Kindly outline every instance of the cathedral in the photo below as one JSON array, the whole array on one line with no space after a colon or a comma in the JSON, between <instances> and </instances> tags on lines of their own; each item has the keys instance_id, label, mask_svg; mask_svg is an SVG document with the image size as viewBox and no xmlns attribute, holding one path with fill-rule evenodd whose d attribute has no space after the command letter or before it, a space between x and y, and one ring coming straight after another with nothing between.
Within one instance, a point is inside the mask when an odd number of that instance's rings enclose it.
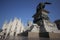
<instances>
[{"instance_id":1,"label":"cathedral","mask_svg":"<svg viewBox=\"0 0 60 40\"><path fill-rule=\"evenodd\" d=\"M11 19L9 23L5 22L3 25L2 30L4 31L2 31L5 35L6 36L18 36L18 34L22 33L24 30L24 25L22 23L21 19L19 20L18 18L14 18L13 22Z\"/></svg>"},{"instance_id":2,"label":"cathedral","mask_svg":"<svg viewBox=\"0 0 60 40\"><path fill-rule=\"evenodd\" d=\"M49 11L46 10L45 7L48 3L49 6L51 3L47 2L43 2L45 3L40 3L37 5L36 12L32 17L33 17L33 22L29 21L27 24L27 25L26 29L21 20L22 19L14 18L13 22L11 19L9 23L7 22L4 23L2 29L3 31L1 32L5 34L2 35L5 35L5 38L9 36L12 37L10 36L16 37L14 36L19 37L17 36L22 37L23 35L23 38L26 37L30 40L32 38L36 39L35 38L37 39L35 40L39 40L41 38L48 38L50 40L51 39L60 38L60 30L58 30L56 23L51 22L48 16L49 12Z\"/></svg>"}]
</instances>

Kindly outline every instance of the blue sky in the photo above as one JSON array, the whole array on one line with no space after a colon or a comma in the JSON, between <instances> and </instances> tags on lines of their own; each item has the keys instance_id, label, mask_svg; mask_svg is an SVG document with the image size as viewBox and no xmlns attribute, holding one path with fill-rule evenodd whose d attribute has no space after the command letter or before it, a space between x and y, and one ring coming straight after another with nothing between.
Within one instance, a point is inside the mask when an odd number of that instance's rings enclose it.
<instances>
[{"instance_id":1,"label":"blue sky","mask_svg":"<svg viewBox=\"0 0 60 40\"><path fill-rule=\"evenodd\" d=\"M36 10L36 6L41 2L45 2L46 0L0 0L0 28L1 28L5 20L10 21L10 19L14 19L14 17L16 17L20 19L20 17L22 21L25 25L26 24L28 20L29 20L33 21L32 15L35 14ZM54 22L56 19L60 19L60 0L47 0L47 1L53 3L51 5L47 5L45 9L51 12L50 13L49 15L48 15L50 19L50 21Z\"/></svg>"}]
</instances>

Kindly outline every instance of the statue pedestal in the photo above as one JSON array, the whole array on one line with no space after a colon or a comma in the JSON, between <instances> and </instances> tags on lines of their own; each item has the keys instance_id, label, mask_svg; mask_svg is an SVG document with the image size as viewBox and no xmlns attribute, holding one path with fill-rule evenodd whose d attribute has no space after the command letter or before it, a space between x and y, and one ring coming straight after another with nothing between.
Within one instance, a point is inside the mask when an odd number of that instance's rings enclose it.
<instances>
[{"instance_id":1,"label":"statue pedestal","mask_svg":"<svg viewBox=\"0 0 60 40\"><path fill-rule=\"evenodd\" d=\"M60 38L60 33L49 33L49 37L52 39L53 37L53 39L58 38Z\"/></svg>"},{"instance_id":2,"label":"statue pedestal","mask_svg":"<svg viewBox=\"0 0 60 40\"><path fill-rule=\"evenodd\" d=\"M33 32L28 32L28 37L31 38L39 38L39 33Z\"/></svg>"},{"instance_id":3,"label":"statue pedestal","mask_svg":"<svg viewBox=\"0 0 60 40\"><path fill-rule=\"evenodd\" d=\"M35 40L39 39L39 33L33 32L28 32L28 39L30 40L37 39Z\"/></svg>"}]
</instances>

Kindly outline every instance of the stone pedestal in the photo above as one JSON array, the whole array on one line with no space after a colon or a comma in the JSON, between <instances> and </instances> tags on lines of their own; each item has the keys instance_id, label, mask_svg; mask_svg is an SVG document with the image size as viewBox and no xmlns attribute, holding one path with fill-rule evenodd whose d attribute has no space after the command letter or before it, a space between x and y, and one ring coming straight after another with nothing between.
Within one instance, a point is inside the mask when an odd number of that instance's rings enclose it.
<instances>
[{"instance_id":1,"label":"stone pedestal","mask_svg":"<svg viewBox=\"0 0 60 40\"><path fill-rule=\"evenodd\" d=\"M49 33L49 37L52 38L60 38L60 33Z\"/></svg>"},{"instance_id":2,"label":"stone pedestal","mask_svg":"<svg viewBox=\"0 0 60 40\"><path fill-rule=\"evenodd\" d=\"M39 38L39 33L33 32L28 32L28 37L31 38Z\"/></svg>"},{"instance_id":3,"label":"stone pedestal","mask_svg":"<svg viewBox=\"0 0 60 40\"><path fill-rule=\"evenodd\" d=\"M28 32L28 39L31 40L39 40L39 33L33 32Z\"/></svg>"}]
</instances>

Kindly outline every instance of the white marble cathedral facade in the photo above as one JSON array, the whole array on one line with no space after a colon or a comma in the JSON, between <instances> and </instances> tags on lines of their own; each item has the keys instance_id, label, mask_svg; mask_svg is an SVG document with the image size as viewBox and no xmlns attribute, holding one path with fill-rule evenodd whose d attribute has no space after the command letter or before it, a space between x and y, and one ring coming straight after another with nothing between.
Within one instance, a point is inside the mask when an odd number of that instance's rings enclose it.
<instances>
[{"instance_id":1,"label":"white marble cathedral facade","mask_svg":"<svg viewBox=\"0 0 60 40\"><path fill-rule=\"evenodd\" d=\"M24 31L24 26L21 21L21 18L20 20L16 18L14 18L13 22L11 19L9 23L5 22L3 25L2 29L3 31L1 32L5 33L6 36L9 36L7 35L12 36L16 36Z\"/></svg>"}]
</instances>

